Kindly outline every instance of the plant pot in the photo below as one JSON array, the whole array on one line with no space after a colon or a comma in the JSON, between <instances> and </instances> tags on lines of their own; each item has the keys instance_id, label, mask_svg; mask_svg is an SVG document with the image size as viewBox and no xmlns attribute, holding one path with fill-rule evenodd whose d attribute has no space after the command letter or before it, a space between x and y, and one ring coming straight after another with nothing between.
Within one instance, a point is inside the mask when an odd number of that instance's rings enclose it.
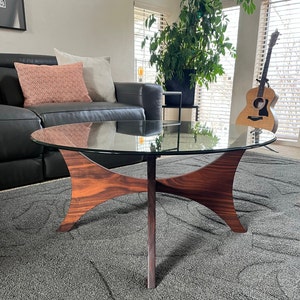
<instances>
[{"instance_id":1,"label":"plant pot","mask_svg":"<svg viewBox=\"0 0 300 300\"><path fill-rule=\"evenodd\" d=\"M184 78L183 82L176 78L169 80L167 80L165 84L167 92L168 91L181 91L182 93L182 106L185 107L190 107L194 105L195 84L191 89L190 85L191 86L190 82L191 82L190 74L195 73L195 70L184 70ZM166 95L165 98L165 104L168 106L175 106L175 107L179 106L180 100L179 96L173 95Z\"/></svg>"}]
</instances>

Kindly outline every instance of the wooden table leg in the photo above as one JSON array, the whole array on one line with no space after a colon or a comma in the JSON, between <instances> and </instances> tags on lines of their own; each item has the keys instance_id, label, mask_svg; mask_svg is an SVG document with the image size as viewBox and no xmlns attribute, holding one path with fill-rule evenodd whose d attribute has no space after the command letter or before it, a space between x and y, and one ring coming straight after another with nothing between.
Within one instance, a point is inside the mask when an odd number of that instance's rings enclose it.
<instances>
[{"instance_id":1,"label":"wooden table leg","mask_svg":"<svg viewBox=\"0 0 300 300\"><path fill-rule=\"evenodd\" d=\"M245 151L246 150L238 150L236 151L226 152L216 160L200 169L191 173L176 177L164 179L157 179L157 191L169 193L182 196L198 202L209 208L222 218L232 230L232 231L241 233L246 231L240 222L235 210L232 192L235 173L240 160Z\"/></svg>"},{"instance_id":2,"label":"wooden table leg","mask_svg":"<svg viewBox=\"0 0 300 300\"><path fill-rule=\"evenodd\" d=\"M145 192L147 191L147 180L145 179L135 178L115 173L107 169L92 161L79 152L60 150L68 167L70 173L72 185L72 196L68 212L58 230L62 232L69 231L80 218L82 216L88 211L98 205L108 200L118 196L125 195L130 193Z\"/></svg>"},{"instance_id":3,"label":"wooden table leg","mask_svg":"<svg viewBox=\"0 0 300 300\"><path fill-rule=\"evenodd\" d=\"M99 204L115 197L131 193L142 192L148 192L148 288L156 288L156 276L155 272L156 264L156 191L165 192L182 196L198 202L211 209L223 219L234 232L246 232L239 220L234 207L232 192L234 176L239 162L245 150L226 152L216 160L204 167L196 171L180 176L164 179L156 179L156 156L148 156L147 161L147 180L127 176L115 173L97 164L78 152L64 150L60 150L68 166L71 177L72 185L72 197L69 210L64 220L57 231L69 231L74 225L85 213Z\"/></svg>"},{"instance_id":4,"label":"wooden table leg","mask_svg":"<svg viewBox=\"0 0 300 300\"><path fill-rule=\"evenodd\" d=\"M148 288L155 288L156 284L155 272L156 266L156 156L149 156L147 159L147 165L148 187Z\"/></svg>"}]
</instances>

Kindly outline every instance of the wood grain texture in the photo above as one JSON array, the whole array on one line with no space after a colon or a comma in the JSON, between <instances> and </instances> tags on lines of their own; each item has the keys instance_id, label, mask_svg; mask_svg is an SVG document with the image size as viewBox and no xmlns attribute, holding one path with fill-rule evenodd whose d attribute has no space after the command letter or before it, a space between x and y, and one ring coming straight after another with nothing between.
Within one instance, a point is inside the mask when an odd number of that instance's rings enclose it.
<instances>
[{"instance_id":1,"label":"wood grain texture","mask_svg":"<svg viewBox=\"0 0 300 300\"><path fill-rule=\"evenodd\" d=\"M132 193L143 192L147 191L147 180L117 174L91 161L82 154L74 151L60 150L67 164L70 173L72 185L72 197L67 215L61 224L58 230L62 232L69 231L74 225L87 211L104 202L115 197Z\"/></svg>"},{"instance_id":2,"label":"wood grain texture","mask_svg":"<svg viewBox=\"0 0 300 300\"><path fill-rule=\"evenodd\" d=\"M171 178L157 180L157 191L179 195L195 201L207 207L213 211L224 220L229 227L235 232L246 232L239 220L234 205L232 192L235 173L240 160L245 151L246 150L240 150L238 151L226 152L216 160L200 169L184 175Z\"/></svg>"},{"instance_id":3,"label":"wood grain texture","mask_svg":"<svg viewBox=\"0 0 300 300\"><path fill-rule=\"evenodd\" d=\"M67 215L61 224L58 230L63 232L70 230L79 219L88 211L98 205L106 201L115 197L131 193L142 192L148 191L148 277L147 288L156 288L156 193L158 191L165 192L182 196L198 202L209 208L222 218L234 232L246 232L239 220L234 207L232 192L234 176L239 162L245 150L234 151L225 153L216 160L206 166L188 174L165 179L156 179L156 156L151 155L147 157L147 179L135 178L115 173L101 166L90 160L81 153L73 151L64 150L60 150L68 166L71 177L72 187L72 197Z\"/></svg>"}]
</instances>

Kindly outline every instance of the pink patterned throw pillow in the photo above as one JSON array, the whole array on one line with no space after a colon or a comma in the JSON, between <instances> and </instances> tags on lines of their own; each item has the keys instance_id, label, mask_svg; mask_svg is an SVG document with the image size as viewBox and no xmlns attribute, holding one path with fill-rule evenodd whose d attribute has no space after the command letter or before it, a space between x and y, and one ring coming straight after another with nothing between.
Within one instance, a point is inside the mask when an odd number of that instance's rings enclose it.
<instances>
[{"instance_id":1,"label":"pink patterned throw pillow","mask_svg":"<svg viewBox=\"0 0 300 300\"><path fill-rule=\"evenodd\" d=\"M83 77L83 63L79 62L74 64L64 65L55 65L51 66L47 65L35 65L31 64L15 63L15 67L17 71L23 94L25 99L24 104L25 107L46 103L80 102L91 102Z\"/></svg>"}]
</instances>

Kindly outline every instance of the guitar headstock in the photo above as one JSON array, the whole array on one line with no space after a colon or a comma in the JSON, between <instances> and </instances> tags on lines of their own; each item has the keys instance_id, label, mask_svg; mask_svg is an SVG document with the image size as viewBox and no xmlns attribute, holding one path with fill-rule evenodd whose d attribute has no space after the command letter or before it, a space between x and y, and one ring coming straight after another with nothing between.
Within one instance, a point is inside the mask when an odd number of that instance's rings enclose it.
<instances>
[{"instance_id":1,"label":"guitar headstock","mask_svg":"<svg viewBox=\"0 0 300 300\"><path fill-rule=\"evenodd\" d=\"M278 37L280 33L279 33L277 29L272 33L271 38L269 44L269 46L270 48L274 46L276 43Z\"/></svg>"}]
</instances>

